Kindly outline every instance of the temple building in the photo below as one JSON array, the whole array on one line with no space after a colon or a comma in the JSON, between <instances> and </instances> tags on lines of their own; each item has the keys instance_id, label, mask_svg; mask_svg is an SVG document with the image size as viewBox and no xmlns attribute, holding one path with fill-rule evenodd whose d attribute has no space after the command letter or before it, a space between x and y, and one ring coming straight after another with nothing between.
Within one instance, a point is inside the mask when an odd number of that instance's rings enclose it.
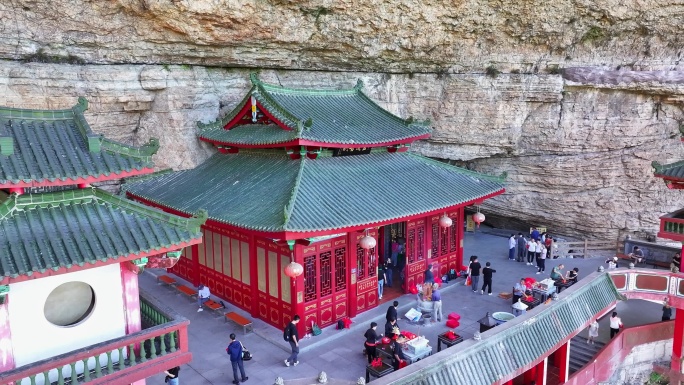
<instances>
[{"instance_id":1,"label":"temple building","mask_svg":"<svg viewBox=\"0 0 684 385\"><path fill-rule=\"evenodd\" d=\"M93 133L83 115L88 103L81 97L75 107L64 110L31 110L0 107L0 384L78 383L90 381L144 384L145 378L191 360L187 344L187 321L138 290L138 275L146 266L171 268L181 255L180 250L201 242L200 226L206 219L205 213L192 218L179 217L111 194L89 185L153 172L151 157L158 149L156 139L139 148L115 142Z\"/></svg>"},{"instance_id":2,"label":"temple building","mask_svg":"<svg viewBox=\"0 0 684 385\"><path fill-rule=\"evenodd\" d=\"M194 169L169 173L126 184L128 197L172 213L187 216L202 208L207 208L209 217L203 228L204 243L184 248L184 257L171 271L196 285L202 283L208 285L213 293L276 327L282 327L297 313L304 319L298 326L310 328L312 322L325 326L377 306L379 302L377 267L389 254L392 241L402 244L405 252L397 272L403 271L402 289L406 292L421 281L430 263L436 276L462 267L464 209L504 192L503 177L488 176L424 157L408 151L414 141L430 137L428 123L397 117L380 107L363 93L360 80L354 88L339 90L295 89L266 84L252 74L252 87L231 111L210 124L200 124L199 140L214 144L218 152ZM285 274L304 270L300 276Z\"/></svg>"}]
</instances>

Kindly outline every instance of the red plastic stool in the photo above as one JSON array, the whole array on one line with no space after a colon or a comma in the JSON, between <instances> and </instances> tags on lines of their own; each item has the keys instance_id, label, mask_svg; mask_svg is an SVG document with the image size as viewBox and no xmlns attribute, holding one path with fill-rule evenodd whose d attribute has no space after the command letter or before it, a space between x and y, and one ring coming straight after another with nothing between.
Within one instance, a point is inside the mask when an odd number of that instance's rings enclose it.
<instances>
[{"instance_id":1,"label":"red plastic stool","mask_svg":"<svg viewBox=\"0 0 684 385\"><path fill-rule=\"evenodd\" d=\"M448 315L448 319L452 319L458 321L460 321L461 316L458 314L454 312L453 312L449 314Z\"/></svg>"},{"instance_id":2,"label":"red plastic stool","mask_svg":"<svg viewBox=\"0 0 684 385\"><path fill-rule=\"evenodd\" d=\"M446 326L453 329L459 327L460 325L458 321L453 319L448 319L446 322Z\"/></svg>"}]
</instances>

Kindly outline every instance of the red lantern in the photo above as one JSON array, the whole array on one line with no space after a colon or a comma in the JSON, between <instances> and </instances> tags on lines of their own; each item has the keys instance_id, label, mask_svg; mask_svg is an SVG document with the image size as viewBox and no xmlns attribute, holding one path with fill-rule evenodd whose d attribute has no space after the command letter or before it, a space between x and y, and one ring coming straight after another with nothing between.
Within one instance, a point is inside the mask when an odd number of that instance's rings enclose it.
<instances>
[{"instance_id":1,"label":"red lantern","mask_svg":"<svg viewBox=\"0 0 684 385\"><path fill-rule=\"evenodd\" d=\"M369 250L375 247L377 243L375 239L371 236L367 235L360 239L359 244L362 249Z\"/></svg>"},{"instance_id":2,"label":"red lantern","mask_svg":"<svg viewBox=\"0 0 684 385\"><path fill-rule=\"evenodd\" d=\"M453 222L451 218L449 218L445 213L439 220L439 226L444 229L446 229L452 226Z\"/></svg>"},{"instance_id":3,"label":"red lantern","mask_svg":"<svg viewBox=\"0 0 684 385\"><path fill-rule=\"evenodd\" d=\"M284 271L287 276L292 278L294 279L299 276L303 273L303 266L300 264L293 261L285 267L285 271Z\"/></svg>"},{"instance_id":4,"label":"red lantern","mask_svg":"<svg viewBox=\"0 0 684 385\"><path fill-rule=\"evenodd\" d=\"M478 229L480 224L481 223L485 221L485 215L479 212L478 212L472 215L473 222L474 220L475 224L476 222Z\"/></svg>"}]
</instances>

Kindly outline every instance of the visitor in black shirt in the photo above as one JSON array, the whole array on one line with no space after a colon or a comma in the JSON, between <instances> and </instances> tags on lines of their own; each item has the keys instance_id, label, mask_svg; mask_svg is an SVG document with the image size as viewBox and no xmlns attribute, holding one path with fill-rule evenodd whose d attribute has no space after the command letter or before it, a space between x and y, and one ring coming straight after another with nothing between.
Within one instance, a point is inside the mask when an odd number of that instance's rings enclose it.
<instances>
[{"instance_id":1,"label":"visitor in black shirt","mask_svg":"<svg viewBox=\"0 0 684 385\"><path fill-rule=\"evenodd\" d=\"M472 291L477 293L477 287L478 287L481 269L482 267L478 260L477 256L472 256L473 259L468 268L469 274L471 281Z\"/></svg>"},{"instance_id":2,"label":"visitor in black shirt","mask_svg":"<svg viewBox=\"0 0 684 385\"><path fill-rule=\"evenodd\" d=\"M376 331L377 326L377 322L371 322L370 327L365 333L364 336L366 340L364 344L366 351L369 365L373 359L377 358L377 351L376 346L378 338Z\"/></svg>"},{"instance_id":3,"label":"visitor in black shirt","mask_svg":"<svg viewBox=\"0 0 684 385\"><path fill-rule=\"evenodd\" d=\"M395 370L399 370L400 362L406 359L403 350L402 346L397 341L398 336L394 335L392 338L392 365Z\"/></svg>"},{"instance_id":4,"label":"visitor in black shirt","mask_svg":"<svg viewBox=\"0 0 684 385\"><path fill-rule=\"evenodd\" d=\"M394 327L396 327L396 320L392 319L388 321L387 322L385 326L385 333L384 335L389 338L392 335Z\"/></svg>"}]
</instances>

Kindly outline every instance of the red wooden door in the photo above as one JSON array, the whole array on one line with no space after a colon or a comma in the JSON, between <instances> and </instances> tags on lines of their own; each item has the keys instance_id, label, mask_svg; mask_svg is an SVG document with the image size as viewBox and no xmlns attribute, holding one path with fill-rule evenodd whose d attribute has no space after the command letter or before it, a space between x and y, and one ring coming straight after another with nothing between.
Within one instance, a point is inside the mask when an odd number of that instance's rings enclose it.
<instances>
[{"instance_id":1,"label":"red wooden door","mask_svg":"<svg viewBox=\"0 0 684 385\"><path fill-rule=\"evenodd\" d=\"M408 221L406 228L406 243L405 247L406 261L406 266L404 272L404 279L405 289L407 292L416 285L422 283L424 278L424 273L427 267L426 238L426 218L422 218L416 220Z\"/></svg>"},{"instance_id":2,"label":"red wooden door","mask_svg":"<svg viewBox=\"0 0 684 385\"><path fill-rule=\"evenodd\" d=\"M458 266L458 243L457 241L459 220L458 219L458 210L453 211L446 214L451 218L453 223L451 227L445 229L439 227L439 220L442 215L432 216L430 225L431 233L430 248L428 252L428 264L433 264L433 274L443 276L451 269L459 270L460 266Z\"/></svg>"},{"instance_id":3,"label":"red wooden door","mask_svg":"<svg viewBox=\"0 0 684 385\"><path fill-rule=\"evenodd\" d=\"M356 270L352 277L352 285L356 283L356 289L355 298L351 302L355 309L354 315L377 306L378 298L377 267L378 260L377 251L377 247L369 250L362 249L359 245L359 241L366 233L353 233L351 238L353 241L350 246L351 252L355 253L355 258L352 256L351 260L356 264L351 268ZM372 229L367 233L371 236L377 239L378 235L377 229Z\"/></svg>"},{"instance_id":4,"label":"red wooden door","mask_svg":"<svg viewBox=\"0 0 684 385\"><path fill-rule=\"evenodd\" d=\"M347 248L345 236L323 241L303 248L304 286L304 319L307 331L311 328L312 321L323 327L334 323L339 319L347 315L347 275L346 252Z\"/></svg>"}]
</instances>

